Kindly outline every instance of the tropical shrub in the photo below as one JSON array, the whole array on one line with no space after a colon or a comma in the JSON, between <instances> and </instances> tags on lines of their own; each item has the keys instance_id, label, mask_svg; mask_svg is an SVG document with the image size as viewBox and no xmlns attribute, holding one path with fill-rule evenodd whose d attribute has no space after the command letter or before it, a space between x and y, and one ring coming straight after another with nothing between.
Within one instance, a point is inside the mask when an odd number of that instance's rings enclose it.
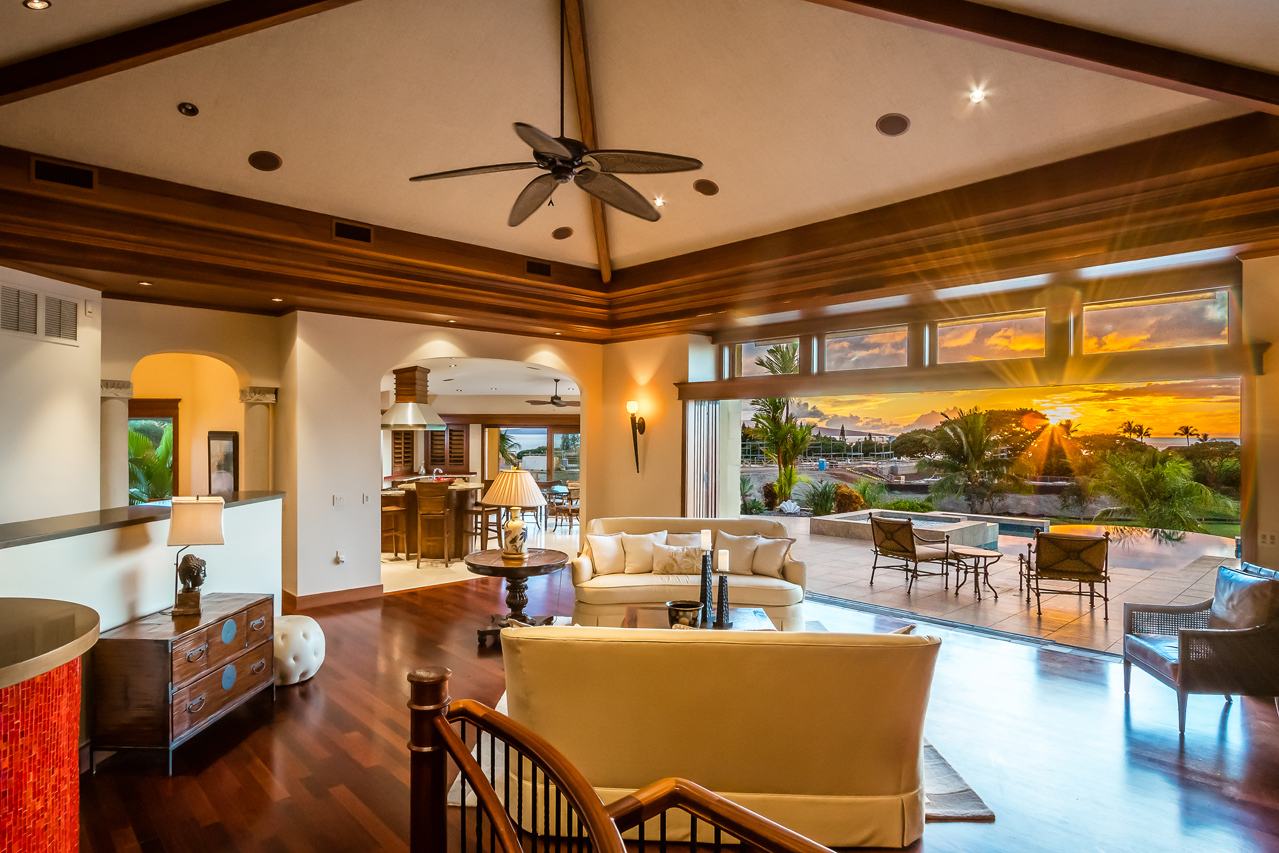
<instances>
[{"instance_id":1,"label":"tropical shrub","mask_svg":"<svg viewBox=\"0 0 1279 853\"><path fill-rule=\"evenodd\" d=\"M777 489L773 482L764 483L762 490L763 502L767 510L775 510L779 502L779 498Z\"/></svg>"},{"instance_id":2,"label":"tropical shrub","mask_svg":"<svg viewBox=\"0 0 1279 853\"><path fill-rule=\"evenodd\" d=\"M989 512L1010 486L1007 476L1011 461L998 455L1000 446L984 412L975 408L967 412L961 410L953 417L948 417L936 428L930 441L935 457L920 462L919 470L942 475L930 489L934 496L952 495L963 498L975 513Z\"/></svg>"},{"instance_id":3,"label":"tropical shrub","mask_svg":"<svg viewBox=\"0 0 1279 853\"><path fill-rule=\"evenodd\" d=\"M746 475L739 475L739 488L741 509L744 514L750 514L745 511L749 501L753 500L754 485L750 477Z\"/></svg>"},{"instance_id":4,"label":"tropical shrub","mask_svg":"<svg viewBox=\"0 0 1279 853\"><path fill-rule=\"evenodd\" d=\"M835 507L835 513L848 513L860 511L865 508L866 504L860 493L846 484L841 483L836 486Z\"/></svg>"},{"instance_id":5,"label":"tropical shrub","mask_svg":"<svg viewBox=\"0 0 1279 853\"><path fill-rule=\"evenodd\" d=\"M930 502L925 500L907 499L897 499L883 504L883 509L905 512L930 512L934 511L934 505Z\"/></svg>"},{"instance_id":6,"label":"tropical shrub","mask_svg":"<svg viewBox=\"0 0 1279 853\"><path fill-rule=\"evenodd\" d=\"M1149 528L1195 532L1205 532L1203 520L1210 517L1238 518L1238 504L1194 480L1191 462L1174 454L1149 448L1144 451L1109 456L1092 482L1091 489L1115 499L1119 506L1102 510L1095 518L1099 521L1126 522Z\"/></svg>"},{"instance_id":7,"label":"tropical shrub","mask_svg":"<svg viewBox=\"0 0 1279 853\"><path fill-rule=\"evenodd\" d=\"M173 494L172 462L173 444L172 424L149 423L136 428L131 426L128 433L129 502L132 505L171 498ZM156 432L160 434L157 442L153 437Z\"/></svg>"},{"instance_id":8,"label":"tropical shrub","mask_svg":"<svg viewBox=\"0 0 1279 853\"><path fill-rule=\"evenodd\" d=\"M882 482L865 478L857 481L852 487L862 499L863 508L880 508L887 499L888 490L886 485Z\"/></svg>"},{"instance_id":9,"label":"tropical shrub","mask_svg":"<svg viewBox=\"0 0 1279 853\"><path fill-rule=\"evenodd\" d=\"M801 506L811 511L813 516L824 516L832 514L836 507L837 485L834 481L827 480L819 483L809 483L803 495L799 497L798 501Z\"/></svg>"},{"instance_id":10,"label":"tropical shrub","mask_svg":"<svg viewBox=\"0 0 1279 853\"><path fill-rule=\"evenodd\" d=\"M743 503L742 510L742 515L762 515L767 509L763 501L756 498L751 498Z\"/></svg>"}]
</instances>

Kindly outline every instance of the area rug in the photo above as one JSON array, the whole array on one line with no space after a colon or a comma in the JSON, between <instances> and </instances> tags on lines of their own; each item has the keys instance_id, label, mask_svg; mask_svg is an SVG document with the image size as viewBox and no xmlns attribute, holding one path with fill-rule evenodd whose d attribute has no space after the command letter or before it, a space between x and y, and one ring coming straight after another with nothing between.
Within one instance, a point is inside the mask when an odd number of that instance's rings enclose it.
<instances>
[{"instance_id":1,"label":"area rug","mask_svg":"<svg viewBox=\"0 0 1279 853\"><path fill-rule=\"evenodd\" d=\"M930 742L924 743L925 823L953 822L995 822L995 814ZM501 778L505 773L505 750L500 748L493 754L488 740L484 739L472 754L485 772L491 769L495 778ZM461 805L461 778L459 774L449 791L447 799L449 806ZM500 713L507 713L507 697L504 693L494 708ZM468 785L466 806L473 807L476 802L473 789ZM502 798L502 788L498 786L498 798Z\"/></svg>"}]
</instances>

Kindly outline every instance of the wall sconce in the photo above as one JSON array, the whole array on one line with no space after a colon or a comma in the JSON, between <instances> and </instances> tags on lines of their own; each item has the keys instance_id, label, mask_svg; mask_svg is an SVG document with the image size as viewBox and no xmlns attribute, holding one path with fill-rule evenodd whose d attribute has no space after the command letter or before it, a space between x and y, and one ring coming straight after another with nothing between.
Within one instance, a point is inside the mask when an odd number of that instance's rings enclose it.
<instances>
[{"instance_id":1,"label":"wall sconce","mask_svg":"<svg viewBox=\"0 0 1279 853\"><path fill-rule=\"evenodd\" d=\"M638 401L627 401L626 407L630 417L636 468L638 474L640 470L638 452L638 436L644 434L645 430L645 422L643 417L636 417L639 407Z\"/></svg>"}]
</instances>

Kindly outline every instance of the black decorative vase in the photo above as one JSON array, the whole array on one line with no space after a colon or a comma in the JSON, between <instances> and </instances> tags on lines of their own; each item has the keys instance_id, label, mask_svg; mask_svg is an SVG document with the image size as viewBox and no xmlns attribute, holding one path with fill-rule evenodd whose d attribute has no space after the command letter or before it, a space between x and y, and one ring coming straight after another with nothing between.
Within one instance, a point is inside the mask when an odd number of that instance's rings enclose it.
<instances>
[{"instance_id":1,"label":"black decorative vase","mask_svg":"<svg viewBox=\"0 0 1279 853\"><path fill-rule=\"evenodd\" d=\"M700 601L702 605L702 622L703 626L710 624L713 605L712 586L712 555L710 551L704 551L702 561Z\"/></svg>"},{"instance_id":2,"label":"black decorative vase","mask_svg":"<svg viewBox=\"0 0 1279 853\"><path fill-rule=\"evenodd\" d=\"M720 630L731 628L732 623L729 619L729 602L728 579L727 573L721 573L719 577L718 590L718 599L716 605L716 615L713 627Z\"/></svg>"}]
</instances>

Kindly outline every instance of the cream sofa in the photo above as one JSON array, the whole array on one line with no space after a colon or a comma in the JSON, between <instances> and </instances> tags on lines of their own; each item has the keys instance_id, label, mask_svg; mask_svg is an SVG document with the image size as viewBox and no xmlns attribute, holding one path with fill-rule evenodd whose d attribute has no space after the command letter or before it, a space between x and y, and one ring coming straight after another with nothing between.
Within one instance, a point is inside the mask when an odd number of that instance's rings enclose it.
<instances>
[{"instance_id":1,"label":"cream sofa","mask_svg":"<svg viewBox=\"0 0 1279 853\"><path fill-rule=\"evenodd\" d=\"M671 776L687 778L827 846L907 846L922 834L924 819L921 755L924 720L940 640L924 636L807 633L680 631L565 626L503 630L502 639L509 716L544 737L573 762L607 804L649 783ZM673 811L669 829L672 841L687 837L687 824ZM654 819L647 837L657 838Z\"/></svg>"},{"instance_id":2,"label":"cream sofa","mask_svg":"<svg viewBox=\"0 0 1279 853\"><path fill-rule=\"evenodd\" d=\"M588 535L621 533L642 534L665 530L672 533L695 533L703 529L735 535L756 534L771 538L789 537L786 526L772 518L711 519L643 517L594 518L587 524L582 540L582 554L573 561L572 574L575 591L574 622L580 625L621 626L628 606L639 604L660 604L677 599L699 599L700 575L609 574L599 575L594 572ZM729 574L729 602L732 607L761 607L781 631L798 631L804 628L802 604L805 592L806 570L804 563L788 558L781 579L757 575Z\"/></svg>"}]
</instances>

